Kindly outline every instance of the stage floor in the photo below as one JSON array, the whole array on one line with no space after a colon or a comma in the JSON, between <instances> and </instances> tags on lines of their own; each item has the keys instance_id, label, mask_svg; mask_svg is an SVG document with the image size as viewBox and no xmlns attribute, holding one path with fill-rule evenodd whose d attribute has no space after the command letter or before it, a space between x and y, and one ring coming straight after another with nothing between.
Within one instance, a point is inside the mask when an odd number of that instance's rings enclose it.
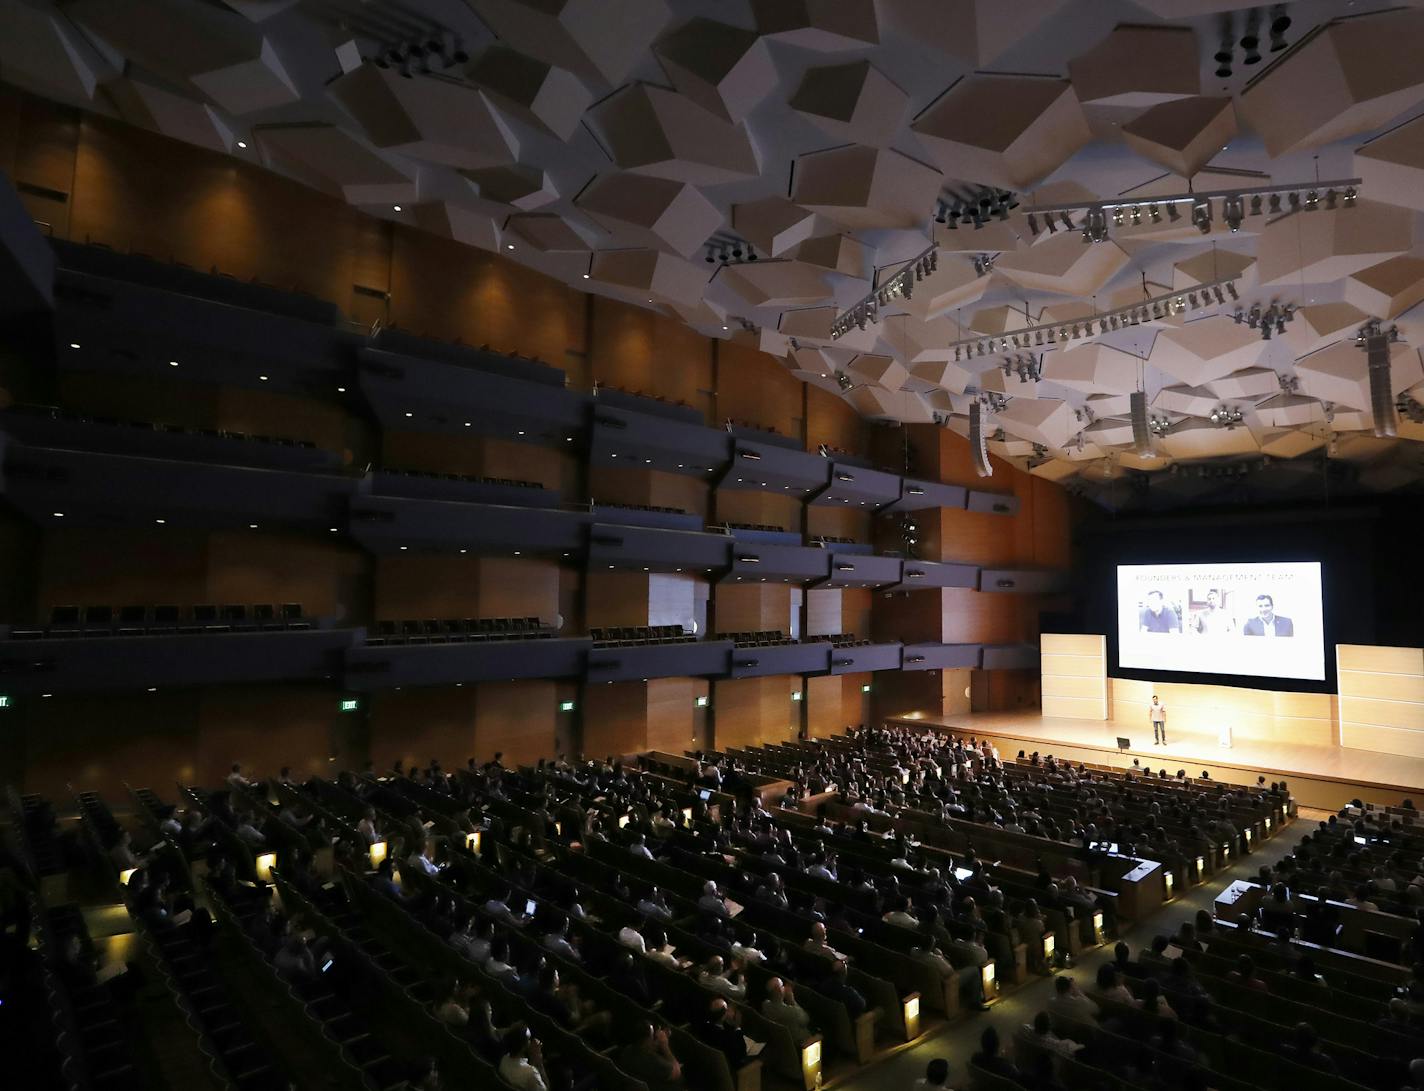
<instances>
[{"instance_id":1,"label":"stage floor","mask_svg":"<svg viewBox=\"0 0 1424 1091\"><path fill-rule=\"evenodd\" d=\"M1020 750L1126 767L1137 757L1144 768L1165 769L1171 774L1184 767L1192 777L1206 769L1214 779L1237 783L1254 783L1262 773L1270 780L1286 777L1301 804L1335 809L1356 797L1375 803L1398 803L1403 796L1424 797L1424 759L1346 748L1236 740L1231 748L1222 748L1216 735L1171 731L1167 745L1152 745L1150 725L1072 719L1021 712L997 712L942 716L915 714L890 718L890 722L935 727L992 738L1007 761ZM1115 743L1118 736L1130 738L1133 747L1120 754Z\"/></svg>"}]
</instances>

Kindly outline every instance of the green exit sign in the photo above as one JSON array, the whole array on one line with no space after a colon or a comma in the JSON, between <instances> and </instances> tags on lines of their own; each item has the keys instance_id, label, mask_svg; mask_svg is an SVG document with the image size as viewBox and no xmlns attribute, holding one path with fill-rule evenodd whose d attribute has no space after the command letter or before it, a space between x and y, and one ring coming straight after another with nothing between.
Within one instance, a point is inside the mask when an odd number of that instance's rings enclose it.
<instances>
[{"instance_id":1,"label":"green exit sign","mask_svg":"<svg viewBox=\"0 0 1424 1091\"><path fill-rule=\"evenodd\" d=\"M0 709L6 709L12 707L12 698L7 695L0 695Z\"/></svg>"},{"instance_id":2,"label":"green exit sign","mask_svg":"<svg viewBox=\"0 0 1424 1091\"><path fill-rule=\"evenodd\" d=\"M871 693L871 685L867 684L863 684L861 688L862 693Z\"/></svg>"},{"instance_id":3,"label":"green exit sign","mask_svg":"<svg viewBox=\"0 0 1424 1091\"><path fill-rule=\"evenodd\" d=\"M354 712L360 709L359 699L343 699L340 703L340 708L342 712Z\"/></svg>"},{"instance_id":4,"label":"green exit sign","mask_svg":"<svg viewBox=\"0 0 1424 1091\"><path fill-rule=\"evenodd\" d=\"M709 701L707 696L698 696L695 701L695 707L702 708L708 707Z\"/></svg>"},{"instance_id":5,"label":"green exit sign","mask_svg":"<svg viewBox=\"0 0 1424 1091\"><path fill-rule=\"evenodd\" d=\"M570 712L575 710L575 702L571 700L565 700L560 703L560 711L565 712Z\"/></svg>"}]
</instances>

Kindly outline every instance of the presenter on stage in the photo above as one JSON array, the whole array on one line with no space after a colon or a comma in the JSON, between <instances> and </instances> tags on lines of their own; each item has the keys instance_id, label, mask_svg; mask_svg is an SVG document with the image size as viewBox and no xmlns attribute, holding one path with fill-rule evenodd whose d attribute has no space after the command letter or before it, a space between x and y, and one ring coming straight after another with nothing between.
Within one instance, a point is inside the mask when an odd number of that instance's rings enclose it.
<instances>
[{"instance_id":1,"label":"presenter on stage","mask_svg":"<svg viewBox=\"0 0 1424 1091\"><path fill-rule=\"evenodd\" d=\"M1290 618L1275 614L1273 599L1270 594L1262 593L1255 598L1258 617L1248 619L1243 627L1243 635L1258 636L1293 637L1293 625Z\"/></svg>"},{"instance_id":2,"label":"presenter on stage","mask_svg":"<svg viewBox=\"0 0 1424 1091\"><path fill-rule=\"evenodd\" d=\"M1165 718L1166 710L1164 705L1160 703L1158 696L1154 694L1149 710L1149 714L1154 732L1154 745L1161 744L1166 745Z\"/></svg>"}]
</instances>

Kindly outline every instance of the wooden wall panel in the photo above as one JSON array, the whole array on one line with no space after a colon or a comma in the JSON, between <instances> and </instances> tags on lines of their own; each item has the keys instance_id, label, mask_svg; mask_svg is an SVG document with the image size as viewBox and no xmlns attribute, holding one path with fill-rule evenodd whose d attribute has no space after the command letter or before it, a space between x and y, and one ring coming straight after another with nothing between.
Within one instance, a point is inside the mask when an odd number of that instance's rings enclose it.
<instances>
[{"instance_id":1,"label":"wooden wall panel","mask_svg":"<svg viewBox=\"0 0 1424 1091\"><path fill-rule=\"evenodd\" d=\"M876 690L879 686L879 679L883 675L867 673L840 675L842 686L842 713L845 718L846 726L868 724L872 721L871 713Z\"/></svg>"},{"instance_id":2,"label":"wooden wall panel","mask_svg":"<svg viewBox=\"0 0 1424 1091\"><path fill-rule=\"evenodd\" d=\"M1094 634L1043 634L1040 642L1042 711L1044 715L1105 721L1109 715L1107 675L1106 637Z\"/></svg>"},{"instance_id":3,"label":"wooden wall panel","mask_svg":"<svg viewBox=\"0 0 1424 1091\"><path fill-rule=\"evenodd\" d=\"M1010 644L1024 642L1033 636L1026 614L1036 614L1035 596L1022 596L1010 594L989 594L962 588L949 588L942 591L944 612L943 641L949 643Z\"/></svg>"},{"instance_id":4,"label":"wooden wall panel","mask_svg":"<svg viewBox=\"0 0 1424 1091\"><path fill-rule=\"evenodd\" d=\"M868 588L848 588L841 591L841 622L843 626L840 632L849 633L862 638L868 638L871 631L871 616L875 593Z\"/></svg>"},{"instance_id":5,"label":"wooden wall panel","mask_svg":"<svg viewBox=\"0 0 1424 1091\"><path fill-rule=\"evenodd\" d=\"M716 424L729 419L740 425L774 429L779 435L803 440L802 399L803 384L767 355L754 348L733 341L717 343L716 372L717 377Z\"/></svg>"},{"instance_id":6,"label":"wooden wall panel","mask_svg":"<svg viewBox=\"0 0 1424 1091\"><path fill-rule=\"evenodd\" d=\"M503 751L505 764L531 763L555 753L556 742L557 690L554 681L528 680L479 684L475 688L476 694L475 754L479 761L489 760L496 751Z\"/></svg>"},{"instance_id":7,"label":"wooden wall panel","mask_svg":"<svg viewBox=\"0 0 1424 1091\"><path fill-rule=\"evenodd\" d=\"M712 698L714 709L715 735L714 744L718 749L735 746L752 746L767 742L778 742L796 738L799 725L799 713L795 708L790 694L801 686L800 676L777 676L765 678L716 680L713 684Z\"/></svg>"},{"instance_id":8,"label":"wooden wall panel","mask_svg":"<svg viewBox=\"0 0 1424 1091\"><path fill-rule=\"evenodd\" d=\"M480 606L478 571L479 559L467 556L394 554L375 557L373 620L393 620L449 617L478 617Z\"/></svg>"},{"instance_id":9,"label":"wooden wall panel","mask_svg":"<svg viewBox=\"0 0 1424 1091\"><path fill-rule=\"evenodd\" d=\"M218 427L220 387L157 376L150 377L91 372L66 372L57 374L55 390L58 404L77 413L198 428Z\"/></svg>"},{"instance_id":10,"label":"wooden wall panel","mask_svg":"<svg viewBox=\"0 0 1424 1091\"><path fill-rule=\"evenodd\" d=\"M314 686L282 685L267 687L220 686L204 689L199 703L196 765L199 784L218 785L235 761L242 764L247 775L253 778L275 776L283 765L291 766L294 777L303 778L313 775L331 776L327 757L331 751L333 722L341 715L338 696L328 688Z\"/></svg>"},{"instance_id":11,"label":"wooden wall panel","mask_svg":"<svg viewBox=\"0 0 1424 1091\"><path fill-rule=\"evenodd\" d=\"M588 628L599 628L613 626L640 626L649 624L649 578L646 574L621 571L589 571L586 577L586 620Z\"/></svg>"},{"instance_id":12,"label":"wooden wall panel","mask_svg":"<svg viewBox=\"0 0 1424 1091\"><path fill-rule=\"evenodd\" d=\"M620 756L646 749L649 726L648 682L628 681L586 686L584 699L582 752L591 757Z\"/></svg>"},{"instance_id":13,"label":"wooden wall panel","mask_svg":"<svg viewBox=\"0 0 1424 1091\"><path fill-rule=\"evenodd\" d=\"M842 628L842 591L838 589L808 589L805 594L806 607L805 636L831 635L849 631Z\"/></svg>"},{"instance_id":14,"label":"wooden wall panel","mask_svg":"<svg viewBox=\"0 0 1424 1091\"><path fill-rule=\"evenodd\" d=\"M737 583L720 583L715 587L713 600L715 611L714 632L779 631L789 634L791 630L791 588L786 584Z\"/></svg>"},{"instance_id":15,"label":"wooden wall panel","mask_svg":"<svg viewBox=\"0 0 1424 1091\"><path fill-rule=\"evenodd\" d=\"M1424 649L1399 647L1342 645L1336 647L1340 738L1342 746L1416 756L1424 755Z\"/></svg>"},{"instance_id":16,"label":"wooden wall panel","mask_svg":"<svg viewBox=\"0 0 1424 1091\"><path fill-rule=\"evenodd\" d=\"M818 387L806 386L805 391L806 438L805 444L807 451L815 451L822 445L859 456L868 454L871 425L842 399Z\"/></svg>"},{"instance_id":17,"label":"wooden wall panel","mask_svg":"<svg viewBox=\"0 0 1424 1091\"><path fill-rule=\"evenodd\" d=\"M650 679L647 685L647 748L675 753L698 747L697 732L698 724L706 718L706 710L696 707L698 697L710 697L711 684L704 678L669 678L664 679Z\"/></svg>"},{"instance_id":18,"label":"wooden wall panel","mask_svg":"<svg viewBox=\"0 0 1424 1091\"><path fill-rule=\"evenodd\" d=\"M0 509L0 571L11 575L0 581L0 624L37 621L38 581L32 578L14 578L18 574L34 575L39 569L42 534L33 524L8 509Z\"/></svg>"},{"instance_id":19,"label":"wooden wall panel","mask_svg":"<svg viewBox=\"0 0 1424 1091\"><path fill-rule=\"evenodd\" d=\"M208 562L203 601L223 604L300 603L309 616L335 619L345 624L365 622L367 604L352 599L363 591L368 578L370 561L364 553L349 545L311 539L300 535L254 532L221 532L210 535L207 547Z\"/></svg>"},{"instance_id":20,"label":"wooden wall panel","mask_svg":"<svg viewBox=\"0 0 1424 1091\"><path fill-rule=\"evenodd\" d=\"M41 538L38 606L42 619L47 619L50 606L61 605L190 604L207 601L207 537L200 532L118 528L101 530L46 530Z\"/></svg>"},{"instance_id":21,"label":"wooden wall panel","mask_svg":"<svg viewBox=\"0 0 1424 1091\"><path fill-rule=\"evenodd\" d=\"M15 138L10 173L14 180L66 195L67 200L29 193L20 193L21 201L36 220L50 225L50 233L59 238L70 237L74 201L75 161L80 137L79 115L59 105L27 96L16 96L13 118ZM16 94L7 90L6 96Z\"/></svg>"},{"instance_id":22,"label":"wooden wall panel","mask_svg":"<svg viewBox=\"0 0 1424 1091\"><path fill-rule=\"evenodd\" d=\"M814 505L807 508L807 535L849 538L857 542L870 542L871 518L866 510L826 505Z\"/></svg>"},{"instance_id":23,"label":"wooden wall panel","mask_svg":"<svg viewBox=\"0 0 1424 1091\"><path fill-rule=\"evenodd\" d=\"M370 737L370 758L377 770L388 770L395 760L422 765L437 757L446 769L463 767L468 757L475 756L481 762L489 760L493 751L481 751L477 745L477 692L482 686L446 686L376 692L372 695L369 705Z\"/></svg>"},{"instance_id":24,"label":"wooden wall panel","mask_svg":"<svg viewBox=\"0 0 1424 1091\"><path fill-rule=\"evenodd\" d=\"M717 490L715 501L716 521L777 527L793 533L799 533L801 529L801 505L799 500L786 495L760 491L730 488Z\"/></svg>"},{"instance_id":25,"label":"wooden wall panel","mask_svg":"<svg viewBox=\"0 0 1424 1091\"><path fill-rule=\"evenodd\" d=\"M603 297L592 297L590 364L593 377L603 385L665 399L670 403L690 405L706 415L711 407L708 392L712 388L713 342L677 320L644 308Z\"/></svg>"},{"instance_id":26,"label":"wooden wall panel","mask_svg":"<svg viewBox=\"0 0 1424 1091\"><path fill-rule=\"evenodd\" d=\"M803 697L806 705L804 714L809 738L825 738L843 731L845 724L843 687L839 676L825 675L807 677L804 682Z\"/></svg>"},{"instance_id":27,"label":"wooden wall panel","mask_svg":"<svg viewBox=\"0 0 1424 1091\"><path fill-rule=\"evenodd\" d=\"M479 617L538 617L543 623L552 623L559 612L559 567L554 561L528 557L479 557L476 569L479 591Z\"/></svg>"},{"instance_id":28,"label":"wooden wall panel","mask_svg":"<svg viewBox=\"0 0 1424 1091\"><path fill-rule=\"evenodd\" d=\"M221 387L218 394L217 426L225 430L308 440L325 449L339 451L344 449L347 437L345 411L336 404L264 390L236 387Z\"/></svg>"},{"instance_id":29,"label":"wooden wall panel","mask_svg":"<svg viewBox=\"0 0 1424 1091\"><path fill-rule=\"evenodd\" d=\"M1334 694L1288 693L1239 687L1171 683L1113 678L1108 680L1112 720L1133 730L1150 732L1147 709L1154 693L1160 697L1167 710L1167 729L1204 735L1214 743L1222 725L1230 725L1235 739L1323 746L1334 745L1337 698Z\"/></svg>"},{"instance_id":30,"label":"wooden wall panel","mask_svg":"<svg viewBox=\"0 0 1424 1091\"><path fill-rule=\"evenodd\" d=\"M944 640L945 591L925 590L912 592L895 593L888 599L881 597L873 599L873 607L868 635L872 639L884 641L900 641L904 643L929 642L940 642Z\"/></svg>"}]
</instances>

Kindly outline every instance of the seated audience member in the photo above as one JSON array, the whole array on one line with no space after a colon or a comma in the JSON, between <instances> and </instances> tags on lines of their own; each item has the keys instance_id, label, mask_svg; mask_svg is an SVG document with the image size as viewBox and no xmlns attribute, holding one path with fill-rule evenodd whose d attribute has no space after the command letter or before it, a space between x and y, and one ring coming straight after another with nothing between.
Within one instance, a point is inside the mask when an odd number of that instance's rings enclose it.
<instances>
[{"instance_id":1,"label":"seated audience member","mask_svg":"<svg viewBox=\"0 0 1424 1091\"><path fill-rule=\"evenodd\" d=\"M748 1052L746 1039L737 1022L736 1012L732 1011L725 999L717 998L712 1001L704 1014L692 1023L692 1033L700 1040L723 1053L733 1071L747 1060Z\"/></svg>"},{"instance_id":2,"label":"seated audience member","mask_svg":"<svg viewBox=\"0 0 1424 1091\"><path fill-rule=\"evenodd\" d=\"M273 958L273 968L283 977L294 984L305 984L315 980L317 975L314 956L308 947L306 939L301 934L292 934L287 937L283 945Z\"/></svg>"},{"instance_id":3,"label":"seated audience member","mask_svg":"<svg viewBox=\"0 0 1424 1091\"><path fill-rule=\"evenodd\" d=\"M640 1023L636 1036L617 1056L619 1067L630 1076L644 1082L650 1091L672 1091L683 1086L681 1065L673 1053L669 1043L669 1034L666 1028L654 1028L651 1023Z\"/></svg>"},{"instance_id":4,"label":"seated audience member","mask_svg":"<svg viewBox=\"0 0 1424 1091\"><path fill-rule=\"evenodd\" d=\"M1098 1014L1098 1007L1093 1001L1084 995L1071 977L1061 974L1054 979L1054 996L1046 1003L1046 1008L1052 1016L1083 1024L1093 1024Z\"/></svg>"},{"instance_id":5,"label":"seated audience member","mask_svg":"<svg viewBox=\"0 0 1424 1091\"><path fill-rule=\"evenodd\" d=\"M1136 1007L1138 1002L1122 980L1122 975L1113 963L1105 963L1099 967L1096 978L1097 991L1106 1001L1131 1007Z\"/></svg>"},{"instance_id":6,"label":"seated audience member","mask_svg":"<svg viewBox=\"0 0 1424 1091\"><path fill-rule=\"evenodd\" d=\"M466 1027L471 1019L466 992L458 981L451 981L443 991L435 1006L436 1017L444 1024L456 1027Z\"/></svg>"},{"instance_id":7,"label":"seated audience member","mask_svg":"<svg viewBox=\"0 0 1424 1091\"><path fill-rule=\"evenodd\" d=\"M850 1019L855 1020L869 1008L866 999L862 993L848 982L848 965L842 960L837 960L832 964L830 974L818 984L818 991L832 1001L838 1001L844 1005Z\"/></svg>"},{"instance_id":8,"label":"seated audience member","mask_svg":"<svg viewBox=\"0 0 1424 1091\"><path fill-rule=\"evenodd\" d=\"M549 1091L549 1083L544 1066L541 1042L532 1037L527 1027L519 1026L510 1031L505 1037L503 1054L497 1066L498 1075L518 1091Z\"/></svg>"},{"instance_id":9,"label":"seated audience member","mask_svg":"<svg viewBox=\"0 0 1424 1091\"><path fill-rule=\"evenodd\" d=\"M1177 1013L1162 995L1160 983L1154 978L1149 978L1143 982L1140 990L1139 1001L1139 1006L1145 1014L1163 1019L1173 1020L1177 1019Z\"/></svg>"},{"instance_id":10,"label":"seated audience member","mask_svg":"<svg viewBox=\"0 0 1424 1091\"><path fill-rule=\"evenodd\" d=\"M991 1025L984 1028L980 1038L980 1050L970 1057L970 1064L993 1075L1020 1083L1022 1079L1019 1069L1010 1061L1001 1055L1001 1046L998 1031Z\"/></svg>"},{"instance_id":11,"label":"seated audience member","mask_svg":"<svg viewBox=\"0 0 1424 1091\"><path fill-rule=\"evenodd\" d=\"M812 953L835 959L846 959L843 955L829 944L827 940L827 930L825 924L818 921L813 923L810 936L804 944L804 948Z\"/></svg>"},{"instance_id":12,"label":"seated audience member","mask_svg":"<svg viewBox=\"0 0 1424 1091\"><path fill-rule=\"evenodd\" d=\"M637 911L648 917L667 921L673 918L672 908L668 904L665 896L656 885L650 889L649 893L639 900L637 904Z\"/></svg>"},{"instance_id":13,"label":"seated audience member","mask_svg":"<svg viewBox=\"0 0 1424 1091\"><path fill-rule=\"evenodd\" d=\"M928 1062L924 1076L918 1079L913 1086L912 1091L951 1091L949 1083L949 1076L950 1068L948 1060L943 1058L935 1058Z\"/></svg>"},{"instance_id":14,"label":"seated audience member","mask_svg":"<svg viewBox=\"0 0 1424 1091\"><path fill-rule=\"evenodd\" d=\"M629 950L618 955L613 968L609 973L606 980L609 987L632 1000L640 1006L647 1008L657 1006L661 1001L654 998L643 969L635 955Z\"/></svg>"},{"instance_id":15,"label":"seated audience member","mask_svg":"<svg viewBox=\"0 0 1424 1091\"><path fill-rule=\"evenodd\" d=\"M1083 1044L1054 1034L1052 1026L1052 1017L1044 1010L1036 1014L1032 1023L1022 1025L1015 1034L1015 1056L1020 1058L1031 1057L1038 1051L1045 1051L1062 1056L1070 1057L1083 1048Z\"/></svg>"},{"instance_id":16,"label":"seated audience member","mask_svg":"<svg viewBox=\"0 0 1424 1091\"><path fill-rule=\"evenodd\" d=\"M697 979L699 985L735 1001L743 1001L747 994L747 986L744 978L734 966L730 972L725 969L722 957L713 955L709 958L698 974Z\"/></svg>"},{"instance_id":17,"label":"seated audience member","mask_svg":"<svg viewBox=\"0 0 1424 1091\"><path fill-rule=\"evenodd\" d=\"M1289 1059L1319 1072L1333 1073L1337 1070L1334 1060L1319 1048L1317 1033L1309 1023L1302 1021L1294 1026L1290 1039L1281 1045L1280 1052Z\"/></svg>"},{"instance_id":18,"label":"seated audience member","mask_svg":"<svg viewBox=\"0 0 1424 1091\"><path fill-rule=\"evenodd\" d=\"M1055 1071L1053 1054L1045 1051L1033 1054L1028 1073L1023 1078L1023 1086L1029 1091L1067 1091L1066 1087L1059 1079Z\"/></svg>"},{"instance_id":19,"label":"seated audience member","mask_svg":"<svg viewBox=\"0 0 1424 1091\"><path fill-rule=\"evenodd\" d=\"M715 882L710 880L703 884L703 891L697 902L697 907L701 912L708 913L721 917L729 917L730 913L724 899L721 895Z\"/></svg>"},{"instance_id":20,"label":"seated audience member","mask_svg":"<svg viewBox=\"0 0 1424 1091\"><path fill-rule=\"evenodd\" d=\"M811 1023L809 1014L796 1002L793 985L774 976L766 982L766 996L761 1005L761 1014L771 1021L787 1028L798 1045L811 1035Z\"/></svg>"},{"instance_id":21,"label":"seated audience member","mask_svg":"<svg viewBox=\"0 0 1424 1091\"><path fill-rule=\"evenodd\" d=\"M1256 973L1254 962L1248 954L1243 954L1238 957L1235 968L1227 973L1226 978L1233 983L1262 992L1268 992L1269 988L1264 980Z\"/></svg>"}]
</instances>

